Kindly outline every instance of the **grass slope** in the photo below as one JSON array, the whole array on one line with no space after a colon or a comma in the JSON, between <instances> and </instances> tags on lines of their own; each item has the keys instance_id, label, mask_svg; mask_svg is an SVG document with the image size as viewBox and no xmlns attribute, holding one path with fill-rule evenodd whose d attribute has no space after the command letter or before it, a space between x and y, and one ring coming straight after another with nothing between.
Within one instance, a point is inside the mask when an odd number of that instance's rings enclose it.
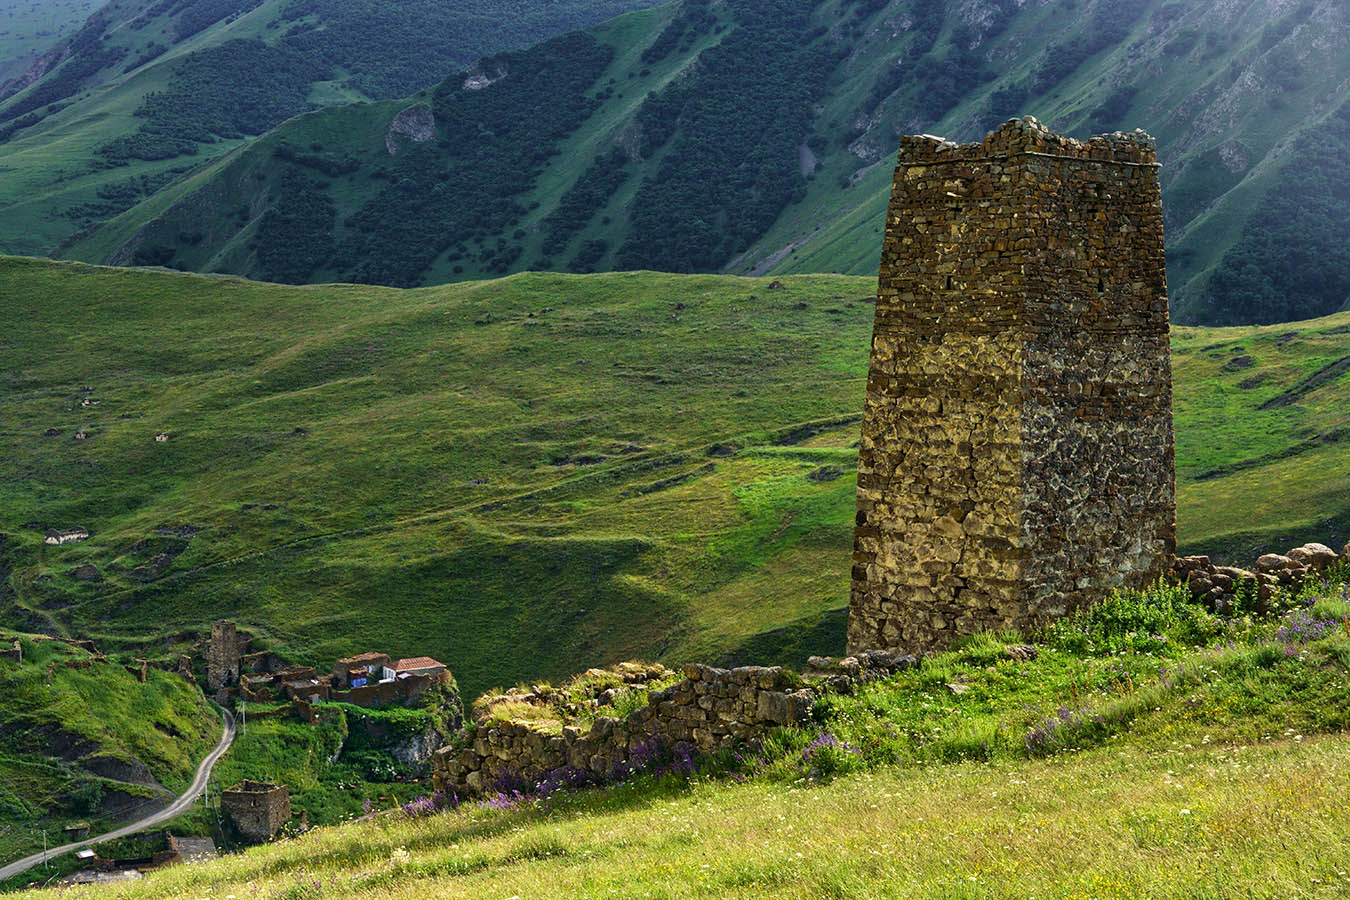
<instances>
[{"instance_id":1,"label":"grass slope","mask_svg":"<svg viewBox=\"0 0 1350 900\"><path fill-rule=\"evenodd\" d=\"M101 4L95 0L0 0L0 82L19 76L38 55L47 50L60 39L69 35L79 28L79 24Z\"/></svg>"},{"instance_id":2,"label":"grass slope","mask_svg":"<svg viewBox=\"0 0 1350 900\"><path fill-rule=\"evenodd\" d=\"M633 273L587 276L536 274L410 291L358 286L285 287L239 280L9 258L0 262L7 332L0 355L4 453L13 462L0 486L6 619L32 629L91 635L112 646L167 659L210 619L230 615L293 658L327 667L337 655L375 648L397 655L433 655L450 664L469 698L491 685L562 676L619 658L793 660L842 646L858 431L874 281L840 276L791 276L778 291L766 279ZM1332 364L1350 355L1350 315L1273 328L1175 330L1181 547L1242 559L1317 538L1339 546L1350 535L1345 370ZM86 543L43 545L43 529L79 526L93 534ZM84 563L98 568L98 582L73 577Z\"/></svg>"},{"instance_id":3,"label":"grass slope","mask_svg":"<svg viewBox=\"0 0 1350 900\"><path fill-rule=\"evenodd\" d=\"M1152 0L950 5L931 0L729 3L689 0L605 23L590 32L614 54L605 72L559 100L592 105L581 124L569 122L546 140L521 133L506 142L539 147L537 158L496 172L459 152L451 139L470 123L499 138L508 133L495 111L539 106L517 91L511 72L487 88L489 113L445 112L435 141L393 160L384 146L388 123L421 95L397 104L331 111L289 123L221 165L178 182L66 248L68 257L100 262L154 261L180 268L301 282L340 279L406 285L473 279L529 269L585 271L640 268L767 273L874 271L898 133L926 131L970 141L1007 116L1028 113L1073 134L1142 126L1157 137L1162 158L1173 301L1179 320L1208 323L1267 322L1305 318L1341 309L1350 287L1337 260L1344 223L1321 204L1344 201L1345 142L1341 90L1350 60L1344 50L1350 27L1343 4L1324 0L1277 8L1257 0L1181 4ZM508 198L514 206L496 215L456 216L429 203L431 186L396 194L385 186L420 176L454 194ZM1288 255L1268 252L1264 208L1287 196L1278 225L1282 242L1309 250ZM392 271L365 271L359 260L395 255L411 242L426 257ZM299 270L270 268L250 247L284 245L305 261ZM258 231L275 210L293 219L291 234ZM322 158L320 168L276 153L282 144ZM1243 291L1211 290L1214 272L1240 279ZM461 72L437 89L447 97L464 92ZM586 63L561 61L561 69L576 75ZM404 236L397 225L420 222L420 232ZM1302 156L1317 157L1319 167L1298 166Z\"/></svg>"},{"instance_id":4,"label":"grass slope","mask_svg":"<svg viewBox=\"0 0 1350 900\"><path fill-rule=\"evenodd\" d=\"M143 685L117 661L92 660L86 651L5 631L0 636L6 650L17 637L23 646L24 664L0 660L0 771L0 860L9 861L42 848L42 830L47 830L51 844L61 844L61 828L73 821L90 822L95 834L129 818L147 803L167 804L167 800L187 787L200 760L220 737L220 719L195 687L174 674L152 669Z\"/></svg>"},{"instance_id":5,"label":"grass slope","mask_svg":"<svg viewBox=\"0 0 1350 900\"><path fill-rule=\"evenodd\" d=\"M301 898L611 897L690 898L1015 898L1344 897L1348 875L1340 848L1350 835L1347 702L1350 698L1350 595L1334 577L1266 614L1221 621L1170 591L1116 597L1097 610L1039 634L1035 661L1010 660L999 640L987 634L887 681L818 702L810 727L779 730L760 745L704 760L692 777L644 775L605 789L490 802L421 817L393 812L206 864L156 873L141 882L59 894L146 900L190 896Z\"/></svg>"}]
</instances>

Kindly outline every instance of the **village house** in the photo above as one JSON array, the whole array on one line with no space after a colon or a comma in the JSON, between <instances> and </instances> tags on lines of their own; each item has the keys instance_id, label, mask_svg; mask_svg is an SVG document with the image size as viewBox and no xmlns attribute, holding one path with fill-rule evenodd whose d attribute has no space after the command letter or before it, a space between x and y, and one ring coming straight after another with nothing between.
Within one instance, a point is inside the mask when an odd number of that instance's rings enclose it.
<instances>
[{"instance_id":1,"label":"village house","mask_svg":"<svg viewBox=\"0 0 1350 900\"><path fill-rule=\"evenodd\" d=\"M445 665L430 657L418 657L402 659L393 665L385 669L385 678L395 678L415 676L435 677L446 671Z\"/></svg>"},{"instance_id":2,"label":"village house","mask_svg":"<svg viewBox=\"0 0 1350 900\"><path fill-rule=\"evenodd\" d=\"M333 669L333 688L345 690L366 685L372 681L378 681L393 677L384 674L391 662L390 658L387 654L370 652L337 660Z\"/></svg>"}]
</instances>

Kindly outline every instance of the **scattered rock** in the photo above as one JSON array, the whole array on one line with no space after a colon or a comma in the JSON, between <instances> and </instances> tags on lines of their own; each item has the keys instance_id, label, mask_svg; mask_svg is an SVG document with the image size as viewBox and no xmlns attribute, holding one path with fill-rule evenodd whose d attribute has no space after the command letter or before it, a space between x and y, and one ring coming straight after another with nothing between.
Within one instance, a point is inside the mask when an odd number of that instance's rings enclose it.
<instances>
[{"instance_id":1,"label":"scattered rock","mask_svg":"<svg viewBox=\"0 0 1350 900\"><path fill-rule=\"evenodd\" d=\"M953 695L962 695L970 691L971 689L970 685L957 682L945 684L947 688Z\"/></svg>"},{"instance_id":2,"label":"scattered rock","mask_svg":"<svg viewBox=\"0 0 1350 900\"><path fill-rule=\"evenodd\" d=\"M1005 652L1009 658L1013 660L1026 662L1033 661L1037 658L1038 652L1035 647L1028 645L1009 645L1005 647Z\"/></svg>"},{"instance_id":3,"label":"scattered rock","mask_svg":"<svg viewBox=\"0 0 1350 900\"><path fill-rule=\"evenodd\" d=\"M92 564L84 564L74 569L71 574L76 580L88 582L97 582L102 580L102 576L98 568Z\"/></svg>"},{"instance_id":4,"label":"scattered rock","mask_svg":"<svg viewBox=\"0 0 1350 900\"><path fill-rule=\"evenodd\" d=\"M80 542L89 539L89 532L83 528L72 528L68 529L55 529L47 531L43 541L48 545L60 545Z\"/></svg>"},{"instance_id":5,"label":"scattered rock","mask_svg":"<svg viewBox=\"0 0 1350 900\"><path fill-rule=\"evenodd\" d=\"M1337 561L1339 555L1328 546L1318 543L1310 543L1289 551L1288 556L1299 563L1319 572L1324 570Z\"/></svg>"},{"instance_id":6,"label":"scattered rock","mask_svg":"<svg viewBox=\"0 0 1350 900\"><path fill-rule=\"evenodd\" d=\"M44 436L51 437L59 436L63 433L63 429L53 427L48 429L44 432Z\"/></svg>"},{"instance_id":7,"label":"scattered rock","mask_svg":"<svg viewBox=\"0 0 1350 900\"><path fill-rule=\"evenodd\" d=\"M778 280L775 280L768 285L768 290L777 291L786 290L786 285L782 282Z\"/></svg>"}]
</instances>

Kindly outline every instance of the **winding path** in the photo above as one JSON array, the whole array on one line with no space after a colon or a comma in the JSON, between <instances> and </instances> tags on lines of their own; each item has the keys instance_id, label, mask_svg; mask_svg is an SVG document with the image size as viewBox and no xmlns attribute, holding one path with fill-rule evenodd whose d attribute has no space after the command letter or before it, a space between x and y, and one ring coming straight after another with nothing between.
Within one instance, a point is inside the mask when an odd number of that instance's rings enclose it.
<instances>
[{"instance_id":1,"label":"winding path","mask_svg":"<svg viewBox=\"0 0 1350 900\"><path fill-rule=\"evenodd\" d=\"M235 722L231 713L222 710L224 729L218 744L202 761L189 788L164 809L111 831L100 835L40 852L11 863L0 868L0 880L15 876L49 859L99 843L131 835L150 829L175 817L188 809L204 791L214 765L229 749L235 737Z\"/></svg>"}]
</instances>

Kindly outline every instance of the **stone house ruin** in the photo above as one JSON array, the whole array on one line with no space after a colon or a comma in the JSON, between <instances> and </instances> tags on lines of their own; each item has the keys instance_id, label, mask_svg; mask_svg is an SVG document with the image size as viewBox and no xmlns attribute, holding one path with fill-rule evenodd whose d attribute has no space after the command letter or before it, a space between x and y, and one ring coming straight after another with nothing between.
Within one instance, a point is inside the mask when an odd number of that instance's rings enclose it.
<instances>
[{"instance_id":1,"label":"stone house ruin","mask_svg":"<svg viewBox=\"0 0 1350 900\"><path fill-rule=\"evenodd\" d=\"M270 841L292 816L288 786L244 780L221 793L221 806L238 832L248 840L257 842Z\"/></svg>"},{"instance_id":2,"label":"stone house ruin","mask_svg":"<svg viewBox=\"0 0 1350 900\"><path fill-rule=\"evenodd\" d=\"M978 143L959 145L929 136L903 137L886 224L860 452L848 651L868 649L913 652L941 649L958 636L986 629L1024 628L1094 602L1119 586L1140 586L1168 572L1175 550L1175 500L1169 326L1157 158L1152 140L1141 132L1100 136L1081 142L1055 135L1030 118L1009 121Z\"/></svg>"}]
</instances>

